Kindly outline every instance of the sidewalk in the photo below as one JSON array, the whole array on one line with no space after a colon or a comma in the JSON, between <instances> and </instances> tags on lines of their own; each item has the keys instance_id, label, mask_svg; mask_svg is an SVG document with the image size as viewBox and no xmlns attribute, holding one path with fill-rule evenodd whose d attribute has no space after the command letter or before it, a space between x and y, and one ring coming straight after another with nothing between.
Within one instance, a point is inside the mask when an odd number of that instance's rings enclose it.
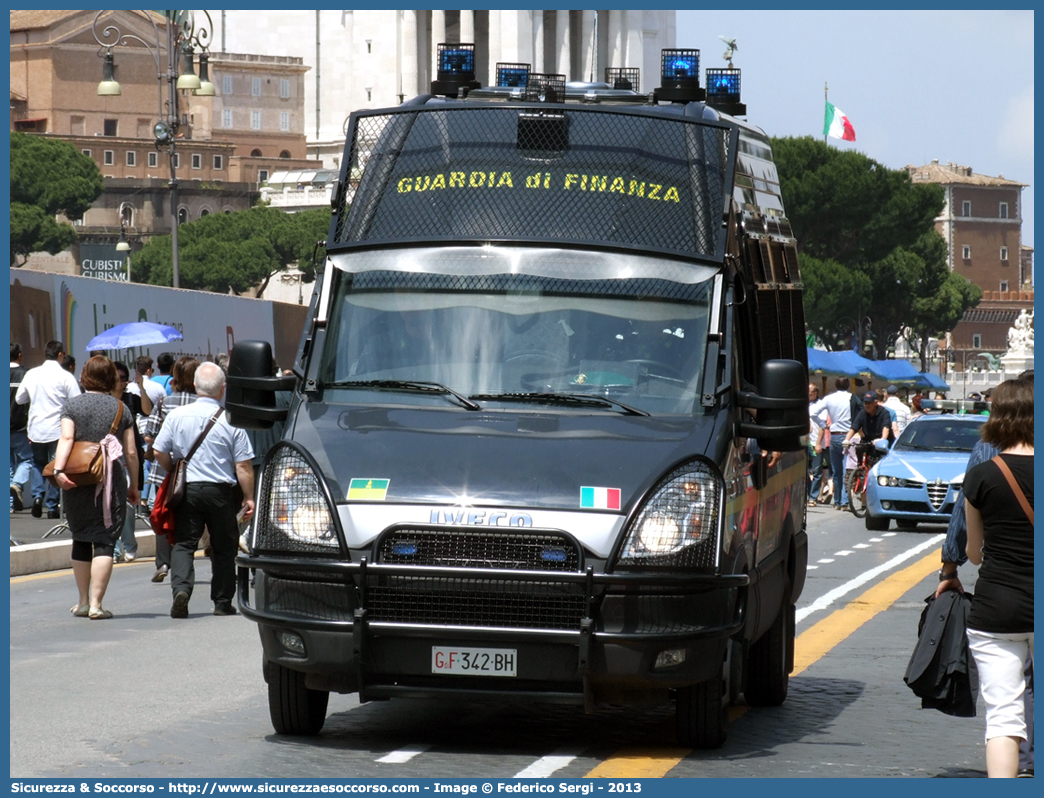
<instances>
[{"instance_id":1,"label":"sidewalk","mask_svg":"<svg viewBox=\"0 0 1044 798\"><path fill-rule=\"evenodd\" d=\"M48 532L61 524L60 520L32 517L27 507L24 511L10 513L10 537L22 545L10 546L10 577L71 568L71 535L67 529L46 538ZM138 541L138 558L155 557L155 534L144 528L144 522L138 522L136 537Z\"/></svg>"}]
</instances>

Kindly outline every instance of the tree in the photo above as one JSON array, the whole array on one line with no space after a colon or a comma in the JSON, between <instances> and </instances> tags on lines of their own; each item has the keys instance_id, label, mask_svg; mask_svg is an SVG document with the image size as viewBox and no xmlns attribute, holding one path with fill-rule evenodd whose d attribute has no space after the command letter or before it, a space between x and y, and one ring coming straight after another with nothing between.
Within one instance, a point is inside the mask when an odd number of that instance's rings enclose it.
<instances>
[{"instance_id":1,"label":"tree","mask_svg":"<svg viewBox=\"0 0 1044 798\"><path fill-rule=\"evenodd\" d=\"M812 333L832 349L840 330L860 329L865 316L872 321L871 335L881 348L893 344L905 330L950 330L982 295L966 280L948 270L945 243L933 226L944 205L944 190L936 184L913 184L904 170L892 170L858 152L837 150L811 137L772 139L783 199L799 247L799 262L805 289L806 321ZM922 349L926 351L927 337L922 336Z\"/></svg>"},{"instance_id":2,"label":"tree","mask_svg":"<svg viewBox=\"0 0 1044 798\"><path fill-rule=\"evenodd\" d=\"M33 252L41 251L56 254L70 246L78 239L72 224L58 222L54 217L60 213L71 219L80 219L104 190L103 178L93 160L62 139L13 132L10 141L11 164L10 184L11 188L11 237L10 246L12 267L21 267Z\"/></svg>"},{"instance_id":3,"label":"tree","mask_svg":"<svg viewBox=\"0 0 1044 798\"><path fill-rule=\"evenodd\" d=\"M179 284L186 288L241 294L253 288L262 293L272 274L297 263L305 274L306 283L314 279L314 269L311 262L316 243L328 232L330 213L324 209L288 214L262 204L248 210L226 214L212 214L179 227ZM171 236L159 236L152 239L132 260L132 275L135 281L169 286L172 280Z\"/></svg>"}]
</instances>

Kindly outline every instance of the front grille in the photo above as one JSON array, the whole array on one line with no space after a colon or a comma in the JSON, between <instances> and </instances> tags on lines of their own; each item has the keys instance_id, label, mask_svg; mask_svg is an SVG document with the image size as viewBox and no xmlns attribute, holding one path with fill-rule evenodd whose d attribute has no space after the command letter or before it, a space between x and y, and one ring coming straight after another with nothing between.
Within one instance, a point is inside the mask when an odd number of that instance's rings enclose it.
<instances>
[{"instance_id":1,"label":"front grille","mask_svg":"<svg viewBox=\"0 0 1044 798\"><path fill-rule=\"evenodd\" d=\"M585 611L585 596L581 585L546 582L515 582L510 580L456 577L368 577L367 601L371 620L408 623L550 629L577 629ZM375 560L382 564L575 573L582 570L582 555L576 542L555 532L525 530L501 531L448 528L408 528L389 531L377 542Z\"/></svg>"},{"instance_id":2,"label":"front grille","mask_svg":"<svg viewBox=\"0 0 1044 798\"><path fill-rule=\"evenodd\" d=\"M585 597L580 586L549 583L526 583L495 580L446 578L372 577L368 594L369 618L374 621L469 626L550 629L577 629L584 614Z\"/></svg>"},{"instance_id":3,"label":"front grille","mask_svg":"<svg viewBox=\"0 0 1044 798\"><path fill-rule=\"evenodd\" d=\"M261 611L313 619L333 621L347 621L352 619L351 589L343 583L316 581L303 581L284 579L266 574L263 583L263 592L259 592L259 607Z\"/></svg>"},{"instance_id":4,"label":"front grille","mask_svg":"<svg viewBox=\"0 0 1044 798\"><path fill-rule=\"evenodd\" d=\"M929 499L934 509L938 510L943 504L947 495L949 487L948 483L928 483L927 488Z\"/></svg>"},{"instance_id":5,"label":"front grille","mask_svg":"<svg viewBox=\"0 0 1044 798\"><path fill-rule=\"evenodd\" d=\"M456 529L413 528L393 530L382 537L377 547L376 563L496 569L576 572L580 570L581 556L577 544L570 539L556 533L523 531L518 532Z\"/></svg>"}]
</instances>

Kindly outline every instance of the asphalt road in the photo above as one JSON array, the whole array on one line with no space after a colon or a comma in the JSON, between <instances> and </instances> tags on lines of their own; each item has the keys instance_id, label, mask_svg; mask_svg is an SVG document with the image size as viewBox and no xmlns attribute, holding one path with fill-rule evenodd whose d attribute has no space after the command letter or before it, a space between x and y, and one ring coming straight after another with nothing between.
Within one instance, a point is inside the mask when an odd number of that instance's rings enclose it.
<instances>
[{"instance_id":1,"label":"asphalt road","mask_svg":"<svg viewBox=\"0 0 1044 798\"><path fill-rule=\"evenodd\" d=\"M105 602L116 618L102 623L73 618L68 609L76 597L70 571L11 579L11 777L481 777L544 776L793 777L984 776L983 717L959 720L921 708L902 680L925 596L935 589L940 527L910 532L870 533L850 514L815 508L809 518L811 571L799 604L798 649L801 671L792 677L789 700L780 708L734 708L725 747L708 753L676 748L673 738L673 708L605 709L586 717L579 708L530 703L510 706L469 702L404 700L359 705L354 696L331 695L327 724L318 738L283 738L272 733L261 671L261 651L254 625L241 617L214 617L208 599L209 562L198 559L196 591L187 621L169 619L170 587L149 582L154 566L149 561L117 566ZM853 630L844 619L855 610L864 621ZM972 586L974 568L964 567L965 586Z\"/></svg>"}]
</instances>

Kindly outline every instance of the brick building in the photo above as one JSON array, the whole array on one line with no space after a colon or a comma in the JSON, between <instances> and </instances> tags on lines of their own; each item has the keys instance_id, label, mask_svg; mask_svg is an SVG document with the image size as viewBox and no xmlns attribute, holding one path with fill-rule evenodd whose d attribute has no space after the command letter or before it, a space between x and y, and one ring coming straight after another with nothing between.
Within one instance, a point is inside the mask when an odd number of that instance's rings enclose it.
<instances>
[{"instance_id":1,"label":"brick building","mask_svg":"<svg viewBox=\"0 0 1044 798\"><path fill-rule=\"evenodd\" d=\"M906 168L913 182L939 183L945 190L945 207L936 221L936 228L946 241L950 268L983 290L983 298L978 307L969 310L947 338L946 347L954 349L958 370L976 353L1003 354L1007 348L1007 333L1022 310L1033 307L1032 248L1023 246L1021 241L1023 184L1003 177L977 174L969 167L951 163L941 164L936 160L924 166Z\"/></svg>"},{"instance_id":2,"label":"brick building","mask_svg":"<svg viewBox=\"0 0 1044 798\"><path fill-rule=\"evenodd\" d=\"M158 80L159 72L167 72L166 19L153 12L150 20L131 11L104 12L95 28L96 11L10 11L11 129L63 138L95 161L105 180L105 192L81 220L74 220L82 243L116 245L123 221L134 249L153 235L170 232L172 218L169 193L170 161L154 144L153 126L166 116L167 85ZM259 184L273 171L316 166L306 159L303 105L305 67L300 58L211 52L210 73L216 96L208 97L179 92L180 120L174 167L179 184L178 223L193 221L207 214L247 209L259 199ZM155 47L157 32L163 49L158 59L133 37L113 48L115 76L121 87L119 96L98 96L103 64L95 34L108 24ZM76 248L64 258L35 254L28 265L76 273Z\"/></svg>"}]
</instances>

